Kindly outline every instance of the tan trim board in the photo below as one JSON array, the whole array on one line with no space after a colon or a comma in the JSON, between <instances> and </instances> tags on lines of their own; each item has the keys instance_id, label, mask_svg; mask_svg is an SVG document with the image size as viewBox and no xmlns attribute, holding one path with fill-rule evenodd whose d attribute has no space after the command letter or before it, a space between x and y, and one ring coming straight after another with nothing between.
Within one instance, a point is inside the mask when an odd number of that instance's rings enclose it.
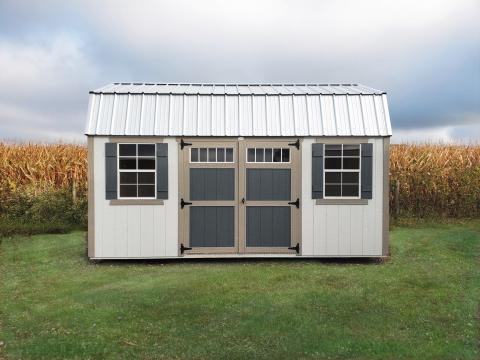
<instances>
[{"instance_id":1,"label":"tan trim board","mask_svg":"<svg viewBox=\"0 0 480 360\"><path fill-rule=\"evenodd\" d=\"M368 199L316 199L316 205L368 205Z\"/></svg>"},{"instance_id":2,"label":"tan trim board","mask_svg":"<svg viewBox=\"0 0 480 360\"><path fill-rule=\"evenodd\" d=\"M390 179L389 172L389 165L390 143L390 138L387 137L383 139L383 176L383 214L382 249L382 256L389 256L389 219L390 221L389 204Z\"/></svg>"},{"instance_id":3,"label":"tan trim board","mask_svg":"<svg viewBox=\"0 0 480 360\"><path fill-rule=\"evenodd\" d=\"M122 205L164 205L164 201L160 199L150 199L152 200L146 199L113 199L115 200L110 200L109 205L115 206Z\"/></svg>"},{"instance_id":4,"label":"tan trim board","mask_svg":"<svg viewBox=\"0 0 480 360\"><path fill-rule=\"evenodd\" d=\"M95 215L94 186L94 137L88 135L87 140L87 148L88 154L87 158L88 162L88 181L87 185L88 187L88 192L87 196L88 200L88 225L87 244L88 248L87 252L89 258L95 258Z\"/></svg>"}]
</instances>

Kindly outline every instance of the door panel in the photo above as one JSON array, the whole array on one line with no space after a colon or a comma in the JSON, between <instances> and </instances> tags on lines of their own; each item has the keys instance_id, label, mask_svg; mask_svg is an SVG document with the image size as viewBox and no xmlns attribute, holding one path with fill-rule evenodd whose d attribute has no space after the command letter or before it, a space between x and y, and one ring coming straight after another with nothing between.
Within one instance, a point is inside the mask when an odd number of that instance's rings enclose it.
<instances>
[{"instance_id":1,"label":"door panel","mask_svg":"<svg viewBox=\"0 0 480 360\"><path fill-rule=\"evenodd\" d=\"M234 241L235 221L234 216L235 212L234 207L220 206L193 206L190 211L190 247L234 247Z\"/></svg>"},{"instance_id":2,"label":"door panel","mask_svg":"<svg viewBox=\"0 0 480 360\"><path fill-rule=\"evenodd\" d=\"M281 247L285 248L291 246L291 208L283 206L248 206L246 209L246 247Z\"/></svg>"},{"instance_id":3,"label":"door panel","mask_svg":"<svg viewBox=\"0 0 480 360\"><path fill-rule=\"evenodd\" d=\"M246 168L246 200L256 200L260 201L265 200L281 200L290 201L291 197L291 169L250 168Z\"/></svg>"},{"instance_id":4,"label":"door panel","mask_svg":"<svg viewBox=\"0 0 480 360\"><path fill-rule=\"evenodd\" d=\"M231 168L190 168L190 200L235 200L235 169Z\"/></svg>"}]
</instances>

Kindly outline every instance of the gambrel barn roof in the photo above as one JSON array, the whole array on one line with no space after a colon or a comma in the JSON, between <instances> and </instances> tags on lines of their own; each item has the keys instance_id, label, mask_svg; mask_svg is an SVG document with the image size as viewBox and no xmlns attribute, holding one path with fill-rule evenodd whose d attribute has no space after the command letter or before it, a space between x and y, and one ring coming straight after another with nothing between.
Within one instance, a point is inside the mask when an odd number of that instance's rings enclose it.
<instances>
[{"instance_id":1,"label":"gambrel barn roof","mask_svg":"<svg viewBox=\"0 0 480 360\"><path fill-rule=\"evenodd\" d=\"M90 92L90 96L86 134L91 135L164 136L392 136L386 93L369 87L357 84L164 84L142 83L115 83Z\"/></svg>"}]
</instances>

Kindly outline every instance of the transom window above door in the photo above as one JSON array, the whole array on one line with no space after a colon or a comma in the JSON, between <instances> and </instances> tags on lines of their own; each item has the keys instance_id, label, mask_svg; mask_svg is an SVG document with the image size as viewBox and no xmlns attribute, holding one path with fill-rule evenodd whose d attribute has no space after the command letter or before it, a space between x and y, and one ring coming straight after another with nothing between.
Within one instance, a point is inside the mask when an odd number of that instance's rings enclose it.
<instances>
[{"instance_id":1,"label":"transom window above door","mask_svg":"<svg viewBox=\"0 0 480 360\"><path fill-rule=\"evenodd\" d=\"M247 163L290 163L290 148L261 148L255 147L257 148L247 148Z\"/></svg>"},{"instance_id":2,"label":"transom window above door","mask_svg":"<svg viewBox=\"0 0 480 360\"><path fill-rule=\"evenodd\" d=\"M152 199L156 197L155 189L156 181L156 144L118 144L118 166L119 176L118 180L119 194L119 198L127 198Z\"/></svg>"},{"instance_id":3,"label":"transom window above door","mask_svg":"<svg viewBox=\"0 0 480 360\"><path fill-rule=\"evenodd\" d=\"M233 147L209 147L211 148L202 147L200 148L194 147L190 149L190 163L233 163Z\"/></svg>"},{"instance_id":4,"label":"transom window above door","mask_svg":"<svg viewBox=\"0 0 480 360\"><path fill-rule=\"evenodd\" d=\"M325 144L324 171L324 190L325 198L360 198L360 144Z\"/></svg>"}]
</instances>

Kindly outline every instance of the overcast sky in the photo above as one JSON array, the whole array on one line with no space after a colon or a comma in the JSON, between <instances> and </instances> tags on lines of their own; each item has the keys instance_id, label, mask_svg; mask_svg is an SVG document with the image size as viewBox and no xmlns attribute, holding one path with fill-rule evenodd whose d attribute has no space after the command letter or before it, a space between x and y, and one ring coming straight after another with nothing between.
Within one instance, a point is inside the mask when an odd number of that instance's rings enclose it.
<instances>
[{"instance_id":1,"label":"overcast sky","mask_svg":"<svg viewBox=\"0 0 480 360\"><path fill-rule=\"evenodd\" d=\"M390 1L386 0L320 1L254 0L224 1L117 1L43 1L0 0L0 138L39 141L83 141L89 91L110 82L307 82L360 83L387 91L388 95L395 141L437 140L442 141L480 141L480 0L429 1Z\"/></svg>"}]
</instances>

